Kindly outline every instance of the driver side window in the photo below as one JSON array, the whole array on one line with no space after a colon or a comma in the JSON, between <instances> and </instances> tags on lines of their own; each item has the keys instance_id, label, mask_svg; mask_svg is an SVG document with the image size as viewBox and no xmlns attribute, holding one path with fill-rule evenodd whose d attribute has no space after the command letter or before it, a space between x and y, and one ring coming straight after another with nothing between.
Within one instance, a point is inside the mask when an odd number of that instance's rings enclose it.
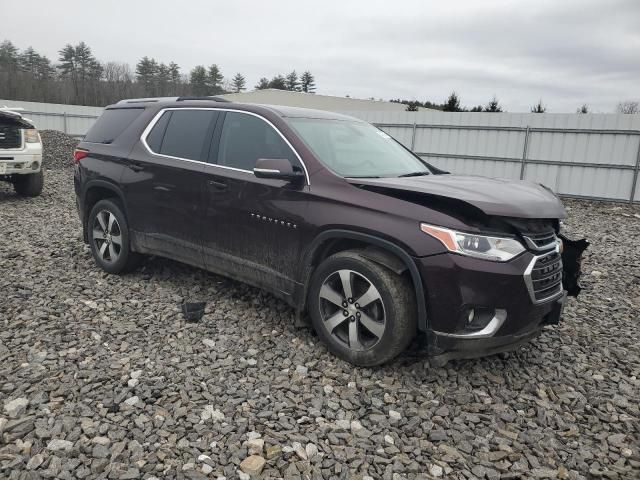
<instances>
[{"instance_id":1,"label":"driver side window","mask_svg":"<svg viewBox=\"0 0 640 480\"><path fill-rule=\"evenodd\" d=\"M295 154L273 127L260 118L249 114L234 112L227 112L222 129L219 145L217 164L243 170L252 171L258 158L281 159L288 159L294 167L301 167Z\"/></svg>"}]
</instances>

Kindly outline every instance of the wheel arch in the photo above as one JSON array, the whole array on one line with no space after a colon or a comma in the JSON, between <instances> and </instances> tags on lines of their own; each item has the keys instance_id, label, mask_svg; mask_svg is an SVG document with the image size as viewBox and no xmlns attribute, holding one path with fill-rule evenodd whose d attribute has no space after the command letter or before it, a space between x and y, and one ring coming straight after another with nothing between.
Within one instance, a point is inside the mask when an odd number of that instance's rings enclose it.
<instances>
[{"instance_id":1,"label":"wheel arch","mask_svg":"<svg viewBox=\"0 0 640 480\"><path fill-rule=\"evenodd\" d=\"M426 332L428 323L427 319L425 295L420 273L411 256L400 246L393 242L371 234L339 229L325 231L318 235L312 242L305 256L302 266L303 270L300 275L302 279L301 291L298 297L299 310L304 311L307 307L307 297L311 276L320 262L332 254L340 251L357 248L363 251L363 256L372 261L384 266L394 272L398 274L408 271L415 293L418 321L418 329Z\"/></svg>"},{"instance_id":2,"label":"wheel arch","mask_svg":"<svg viewBox=\"0 0 640 480\"><path fill-rule=\"evenodd\" d=\"M93 180L88 182L83 190L82 199L82 218L83 238L86 244L88 242L87 223L88 216L92 208L98 201L109 198L114 198L118 199L123 208L123 212L127 217L126 205L124 198L124 194L120 188L112 183L104 180Z\"/></svg>"}]
</instances>

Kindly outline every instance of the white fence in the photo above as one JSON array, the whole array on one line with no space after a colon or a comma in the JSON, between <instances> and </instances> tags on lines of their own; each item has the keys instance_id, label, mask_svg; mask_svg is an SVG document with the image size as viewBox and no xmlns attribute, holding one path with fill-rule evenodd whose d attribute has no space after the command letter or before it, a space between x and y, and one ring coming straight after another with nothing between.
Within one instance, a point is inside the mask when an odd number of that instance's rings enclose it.
<instances>
[{"instance_id":1,"label":"white fence","mask_svg":"<svg viewBox=\"0 0 640 480\"><path fill-rule=\"evenodd\" d=\"M17 107L24 108L23 115L27 118L31 119L40 130L49 129L62 131L70 135L77 137L83 137L99 116L100 116L104 108L98 107L31 102L7 100L0 99L0 106Z\"/></svg>"},{"instance_id":2,"label":"white fence","mask_svg":"<svg viewBox=\"0 0 640 480\"><path fill-rule=\"evenodd\" d=\"M454 173L473 174L514 179L524 179L542 183L561 195L607 200L640 201L640 188L638 181L640 162L640 115L594 114L543 114L412 112L352 112L351 114L377 125L435 166Z\"/></svg>"},{"instance_id":3,"label":"white fence","mask_svg":"<svg viewBox=\"0 0 640 480\"><path fill-rule=\"evenodd\" d=\"M561 195L606 200L640 202L640 186L638 180L640 168L640 115L596 114L542 114L415 112L342 112L374 123L435 166L456 173L529 180L542 183ZM57 129L75 136L83 136L101 112L103 108L0 100L0 105L24 107L26 116L32 119L40 129Z\"/></svg>"}]
</instances>

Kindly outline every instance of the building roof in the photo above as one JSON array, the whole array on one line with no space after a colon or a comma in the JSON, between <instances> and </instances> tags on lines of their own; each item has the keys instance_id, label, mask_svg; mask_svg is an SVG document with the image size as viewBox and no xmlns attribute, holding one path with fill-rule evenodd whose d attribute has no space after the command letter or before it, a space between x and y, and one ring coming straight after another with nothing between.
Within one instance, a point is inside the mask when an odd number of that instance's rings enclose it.
<instances>
[{"instance_id":1,"label":"building roof","mask_svg":"<svg viewBox=\"0 0 640 480\"><path fill-rule=\"evenodd\" d=\"M275 89L264 89L253 91L221 95L219 96L235 102L286 106L308 108L319 110L342 112L375 111L393 111L400 112L406 110L406 105L397 103L378 100L369 100L316 94Z\"/></svg>"}]
</instances>

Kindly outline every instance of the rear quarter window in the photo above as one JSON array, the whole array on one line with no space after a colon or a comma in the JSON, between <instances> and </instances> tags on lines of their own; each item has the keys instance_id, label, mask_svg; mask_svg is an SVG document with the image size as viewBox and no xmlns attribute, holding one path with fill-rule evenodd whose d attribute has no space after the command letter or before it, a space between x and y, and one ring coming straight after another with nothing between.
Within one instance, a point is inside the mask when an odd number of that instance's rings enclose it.
<instances>
[{"instance_id":1,"label":"rear quarter window","mask_svg":"<svg viewBox=\"0 0 640 480\"><path fill-rule=\"evenodd\" d=\"M191 160L203 161L207 157L212 133L219 114L215 111L206 110L177 109L163 113L147 136L145 141L152 152L168 156Z\"/></svg>"},{"instance_id":2,"label":"rear quarter window","mask_svg":"<svg viewBox=\"0 0 640 480\"><path fill-rule=\"evenodd\" d=\"M135 119L139 117L144 110L143 108L124 108L120 109L106 109L86 135L84 141L94 143L99 143L108 144L113 142Z\"/></svg>"}]
</instances>

